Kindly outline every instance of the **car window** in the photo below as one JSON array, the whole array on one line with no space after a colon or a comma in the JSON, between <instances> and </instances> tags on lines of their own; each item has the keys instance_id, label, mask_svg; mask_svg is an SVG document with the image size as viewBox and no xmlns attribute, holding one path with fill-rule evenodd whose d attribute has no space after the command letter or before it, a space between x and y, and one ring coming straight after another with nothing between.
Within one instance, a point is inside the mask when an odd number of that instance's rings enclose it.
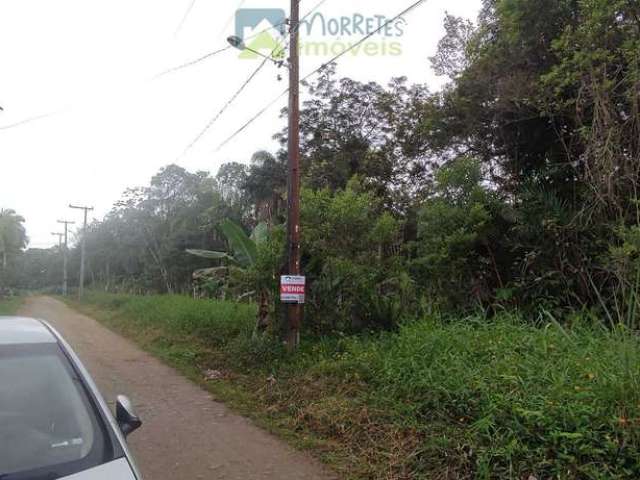
<instances>
[{"instance_id":1,"label":"car window","mask_svg":"<svg viewBox=\"0 0 640 480\"><path fill-rule=\"evenodd\" d=\"M65 356L56 344L44 345L13 345L0 347L0 478L28 478L37 477L56 478L96 466L109 460L110 440L103 423L88 396L83 385Z\"/></svg>"}]
</instances>

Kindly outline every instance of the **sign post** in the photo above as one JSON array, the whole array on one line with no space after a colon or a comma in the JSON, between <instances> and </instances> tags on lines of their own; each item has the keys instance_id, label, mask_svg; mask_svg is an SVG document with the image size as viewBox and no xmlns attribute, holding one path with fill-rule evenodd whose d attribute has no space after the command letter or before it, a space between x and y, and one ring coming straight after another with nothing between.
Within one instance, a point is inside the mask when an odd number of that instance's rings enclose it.
<instances>
[{"instance_id":1,"label":"sign post","mask_svg":"<svg viewBox=\"0 0 640 480\"><path fill-rule=\"evenodd\" d=\"M305 295L306 279L304 276L292 275L281 275L280 290L280 298L282 303L293 304L305 304Z\"/></svg>"}]
</instances>

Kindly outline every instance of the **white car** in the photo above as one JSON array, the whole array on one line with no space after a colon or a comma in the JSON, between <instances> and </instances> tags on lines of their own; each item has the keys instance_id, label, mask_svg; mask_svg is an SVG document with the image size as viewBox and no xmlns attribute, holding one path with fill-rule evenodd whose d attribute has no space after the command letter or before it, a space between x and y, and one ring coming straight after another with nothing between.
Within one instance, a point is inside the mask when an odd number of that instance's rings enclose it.
<instances>
[{"instance_id":1,"label":"white car","mask_svg":"<svg viewBox=\"0 0 640 480\"><path fill-rule=\"evenodd\" d=\"M141 480L124 438L140 426L141 422L134 412L130 401L125 396L117 396L115 419L90 376L70 347L54 329L45 322L29 318L0 317L0 480Z\"/></svg>"}]
</instances>

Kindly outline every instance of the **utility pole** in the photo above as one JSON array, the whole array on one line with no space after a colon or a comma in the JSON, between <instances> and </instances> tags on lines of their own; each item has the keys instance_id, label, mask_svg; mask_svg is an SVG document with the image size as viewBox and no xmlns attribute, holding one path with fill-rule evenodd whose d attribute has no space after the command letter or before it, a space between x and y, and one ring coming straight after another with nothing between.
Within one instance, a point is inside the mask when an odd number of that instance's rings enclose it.
<instances>
[{"instance_id":1,"label":"utility pole","mask_svg":"<svg viewBox=\"0 0 640 480\"><path fill-rule=\"evenodd\" d=\"M64 224L64 233L63 262L63 295L66 296L68 292L68 270L67 266L68 262L68 226L76 223L72 221L62 220L58 220L58 223Z\"/></svg>"},{"instance_id":2,"label":"utility pole","mask_svg":"<svg viewBox=\"0 0 640 480\"><path fill-rule=\"evenodd\" d=\"M62 248L62 240L64 236L64 233L56 232L51 232L51 235L59 237L58 238L58 245L60 253L63 253ZM63 288L64 290L64 286L63 284Z\"/></svg>"},{"instance_id":3,"label":"utility pole","mask_svg":"<svg viewBox=\"0 0 640 480\"><path fill-rule=\"evenodd\" d=\"M281 277L281 300L285 305L287 329L286 341L289 349L294 350L298 348L300 339L300 330L302 321L305 283L305 279L301 275L301 265L300 242L301 233L300 222L300 107L299 92L300 72L299 37L300 17L299 6L300 0L291 0L291 13L289 22L290 50L288 66L289 70L289 113L288 136L288 201L287 241L286 252L287 262L286 269L288 274ZM249 50L264 57L261 53L250 49L240 37L232 36L227 39L230 45L241 50Z\"/></svg>"},{"instance_id":4,"label":"utility pole","mask_svg":"<svg viewBox=\"0 0 640 480\"><path fill-rule=\"evenodd\" d=\"M299 5L299 0L291 0L290 32L289 85L289 113L288 146L288 237L287 247L288 274L294 276L301 276L300 231L300 115L299 92L300 71L299 42L299 24L300 20ZM303 308L302 303L292 303L287 305L288 330L287 339L287 344L290 350L297 349L299 345Z\"/></svg>"},{"instance_id":5,"label":"utility pole","mask_svg":"<svg viewBox=\"0 0 640 480\"><path fill-rule=\"evenodd\" d=\"M59 241L58 244L60 250L62 247L62 240L64 236L64 233L56 232L51 232L51 235L56 236L57 236Z\"/></svg>"},{"instance_id":6,"label":"utility pole","mask_svg":"<svg viewBox=\"0 0 640 480\"><path fill-rule=\"evenodd\" d=\"M88 215L88 211L92 211L94 207L68 205L72 209L83 210L84 214L84 218L82 234L81 243L81 257L80 268L79 291L79 298L82 298L84 291L85 266L86 244L87 220Z\"/></svg>"}]
</instances>

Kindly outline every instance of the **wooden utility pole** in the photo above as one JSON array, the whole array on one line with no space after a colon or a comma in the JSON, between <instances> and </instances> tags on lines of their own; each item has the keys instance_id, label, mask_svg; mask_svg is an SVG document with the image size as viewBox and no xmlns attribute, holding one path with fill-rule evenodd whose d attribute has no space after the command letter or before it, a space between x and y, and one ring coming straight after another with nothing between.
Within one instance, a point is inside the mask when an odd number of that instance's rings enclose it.
<instances>
[{"instance_id":1,"label":"wooden utility pole","mask_svg":"<svg viewBox=\"0 0 640 480\"><path fill-rule=\"evenodd\" d=\"M72 221L58 220L58 223L64 224L64 236L63 259L63 295L66 296L68 292L68 230L68 226L76 223Z\"/></svg>"},{"instance_id":2,"label":"wooden utility pole","mask_svg":"<svg viewBox=\"0 0 640 480\"><path fill-rule=\"evenodd\" d=\"M61 251L62 247L62 240L64 236L64 233L56 232L52 232L51 235L56 236L58 237L59 243L58 241L58 246Z\"/></svg>"},{"instance_id":3,"label":"wooden utility pole","mask_svg":"<svg viewBox=\"0 0 640 480\"><path fill-rule=\"evenodd\" d=\"M289 96L288 160L288 243L287 247L288 259L288 275L301 275L300 236L301 232L300 225L300 120L299 87L300 76L299 63L299 24L300 20L299 9L299 0L291 0L290 33L290 46L289 71L290 75ZM287 304L288 331L287 340L288 347L293 350L298 348L300 339L300 330L302 321L303 307L300 303Z\"/></svg>"},{"instance_id":4,"label":"wooden utility pole","mask_svg":"<svg viewBox=\"0 0 640 480\"><path fill-rule=\"evenodd\" d=\"M92 211L94 207L68 205L72 209L83 210L84 214L84 218L82 234L81 243L81 256L80 267L79 290L79 297L82 298L84 291L85 266L86 244L86 235L87 229L88 211Z\"/></svg>"},{"instance_id":5,"label":"wooden utility pole","mask_svg":"<svg viewBox=\"0 0 640 480\"><path fill-rule=\"evenodd\" d=\"M64 235L64 233L56 232L51 232L51 235L59 237L58 238L58 245L59 251L62 255L63 254L62 247L62 242ZM63 287L64 289L64 284Z\"/></svg>"}]
</instances>

